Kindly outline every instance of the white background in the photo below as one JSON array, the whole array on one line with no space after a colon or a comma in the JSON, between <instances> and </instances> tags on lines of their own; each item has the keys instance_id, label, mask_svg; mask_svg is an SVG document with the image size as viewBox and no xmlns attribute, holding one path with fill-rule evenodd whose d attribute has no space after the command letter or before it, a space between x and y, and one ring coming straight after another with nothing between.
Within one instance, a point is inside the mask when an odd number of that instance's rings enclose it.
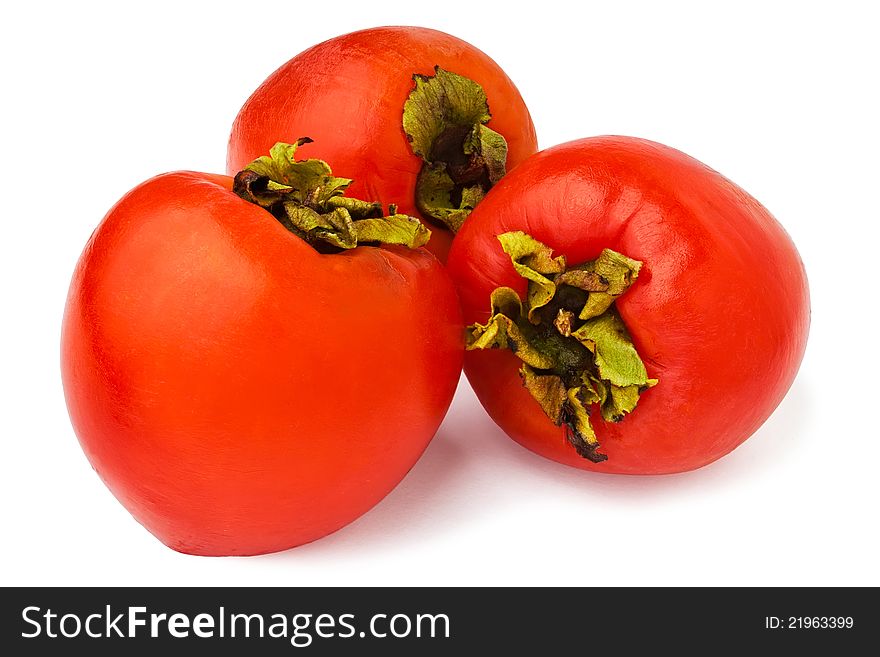
<instances>
[{"instance_id":1,"label":"white background","mask_svg":"<svg viewBox=\"0 0 880 657\"><path fill-rule=\"evenodd\" d=\"M0 24L2 175L0 371L0 502L2 509L0 584L422 585L437 584L619 585L634 584L879 585L877 505L880 462L877 331L880 153L877 24L868 3L732 3L724 10L714 3L502 2L241 2L232 3L11 3ZM270 557L210 559L178 555L156 541L115 501L90 468L68 422L58 373L60 321L69 278L82 246L106 210L128 189L158 172L183 168L223 172L228 128L243 101L273 69L309 45L346 31L385 24L420 24L453 33L487 51L514 79L531 109L542 147L592 134L630 134L668 143L704 161L749 190L781 220L800 249L811 281L813 328L802 370L787 398L763 428L733 454L700 471L677 476L634 478L589 474L545 461L508 440L486 416L464 382L449 415L423 459L385 501L354 524L318 542Z\"/></svg>"}]
</instances>

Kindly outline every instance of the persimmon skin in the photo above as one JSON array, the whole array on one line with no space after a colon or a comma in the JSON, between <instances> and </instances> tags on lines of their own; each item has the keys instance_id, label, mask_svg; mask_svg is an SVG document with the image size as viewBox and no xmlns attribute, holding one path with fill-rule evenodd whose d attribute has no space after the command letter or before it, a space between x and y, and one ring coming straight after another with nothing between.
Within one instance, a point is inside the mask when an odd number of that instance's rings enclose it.
<instances>
[{"instance_id":1,"label":"persimmon skin","mask_svg":"<svg viewBox=\"0 0 880 657\"><path fill-rule=\"evenodd\" d=\"M401 213L423 218L415 206L415 183L423 161L413 153L402 126L403 107L414 85L413 74L433 75L435 65L476 81L486 93L492 117L487 126L504 136L508 144L508 171L537 150L535 130L527 108L516 87L500 67L484 53L460 39L438 31L416 27L382 27L351 33L325 41L295 56L267 78L245 103L234 121L228 145L226 172L233 176L279 141L291 142L306 135L315 141L308 148L308 156L332 163L334 174L354 179L348 195L366 200L397 204ZM433 235L428 248L444 261L453 236L446 230L432 225Z\"/></svg>"},{"instance_id":2,"label":"persimmon skin","mask_svg":"<svg viewBox=\"0 0 880 657\"><path fill-rule=\"evenodd\" d=\"M131 191L108 213L87 244L74 274L65 311L62 336L62 376L71 420L88 459L112 492L140 523L172 549L199 555L249 555L282 550L320 538L354 520L383 498L413 466L438 428L454 393L461 367L461 324L455 291L440 263L424 249L361 247L339 254L321 255L260 208L231 193L232 178L181 171L154 178Z\"/></svg>"},{"instance_id":3,"label":"persimmon skin","mask_svg":"<svg viewBox=\"0 0 880 657\"><path fill-rule=\"evenodd\" d=\"M523 386L517 372L521 362L509 351L471 351L465 355L465 371L476 394L494 421L513 439L540 455L582 469L608 473L657 474L694 470L724 456L753 434L780 403L795 377L806 346L810 315L807 278L796 248L780 224L750 195L720 174L677 150L645 140L623 137L598 137L571 142L543 151L524 162L489 193L456 236L447 266L459 291L465 324L487 321L490 293L498 286L510 286L524 296L526 286L495 238L502 232L522 230L566 256L570 266L596 258L604 247L644 262L637 282L615 303L651 376L659 379L659 384L643 393L636 409L619 423L605 423L597 412L591 418L607 461L596 464L580 457L566 441L563 428L553 425Z\"/></svg>"}]
</instances>

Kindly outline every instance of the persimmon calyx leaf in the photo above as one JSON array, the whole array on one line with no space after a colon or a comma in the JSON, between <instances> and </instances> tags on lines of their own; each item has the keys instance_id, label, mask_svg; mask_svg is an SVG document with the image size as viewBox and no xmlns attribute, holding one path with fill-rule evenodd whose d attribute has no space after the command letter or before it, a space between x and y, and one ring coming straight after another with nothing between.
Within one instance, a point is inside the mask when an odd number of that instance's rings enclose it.
<instances>
[{"instance_id":1,"label":"persimmon calyx leaf","mask_svg":"<svg viewBox=\"0 0 880 657\"><path fill-rule=\"evenodd\" d=\"M636 281L642 263L606 248L597 259L569 268L563 255L554 256L551 248L522 232L510 232L497 236L502 248L509 256L516 272L528 281L526 299L522 300L512 288L496 287L490 298L490 317L486 324L474 324L468 327L467 349L508 348L523 362L520 372L523 384L545 413L558 426L565 425L567 438L579 455L594 462L606 460L591 422L592 407L597 406L606 422L618 422L635 410L641 394L659 381L650 377L614 304Z\"/></svg>"},{"instance_id":2,"label":"persimmon calyx leaf","mask_svg":"<svg viewBox=\"0 0 880 657\"><path fill-rule=\"evenodd\" d=\"M417 181L415 195L416 205L424 215L456 232L483 197L506 173L507 145L505 138L487 126L491 118L487 97L481 86L473 80L436 66L433 76L413 75L414 87L404 105L402 124L414 154L424 161Z\"/></svg>"},{"instance_id":3,"label":"persimmon calyx leaf","mask_svg":"<svg viewBox=\"0 0 880 657\"><path fill-rule=\"evenodd\" d=\"M351 249L364 244L396 244L415 249L426 244L430 237L430 230L416 218L397 213L394 205L389 205L387 215L381 203L365 201L344 196L347 189L352 183L352 179L335 177L327 163L318 159L296 160L296 152L299 147L313 141L305 136L291 144L279 142L272 147L269 155L258 158L235 176L233 190L238 196L267 210L286 228L321 251L332 251L338 249Z\"/></svg>"}]
</instances>

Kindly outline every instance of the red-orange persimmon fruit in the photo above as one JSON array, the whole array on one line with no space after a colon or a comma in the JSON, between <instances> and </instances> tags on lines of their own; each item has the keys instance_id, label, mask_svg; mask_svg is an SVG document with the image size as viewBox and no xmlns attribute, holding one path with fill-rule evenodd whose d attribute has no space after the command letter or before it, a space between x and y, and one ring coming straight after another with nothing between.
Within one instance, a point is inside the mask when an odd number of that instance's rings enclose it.
<instances>
[{"instance_id":1,"label":"red-orange persimmon fruit","mask_svg":"<svg viewBox=\"0 0 880 657\"><path fill-rule=\"evenodd\" d=\"M327 165L317 160L295 161L296 144L281 144L236 177L189 172L163 174L134 188L111 209L87 243L72 280L63 323L61 372L71 420L88 459L115 496L148 530L173 549L199 555L247 555L286 549L321 537L349 523L381 500L417 461L443 419L459 378L463 348L459 310L454 288L440 262L422 247L429 235L419 221L343 195L350 180L333 177Z\"/></svg>"},{"instance_id":2,"label":"red-orange persimmon fruit","mask_svg":"<svg viewBox=\"0 0 880 657\"><path fill-rule=\"evenodd\" d=\"M754 198L720 174L677 150L642 139L603 136L559 145L529 158L501 181L480 204L456 236L447 266L458 288L469 332L465 371L479 399L497 424L517 442L548 458L583 469L612 473L645 474L671 473L699 468L730 452L759 428L781 401L793 381L804 353L809 325L809 298L805 270L793 243L781 225Z\"/></svg>"},{"instance_id":3,"label":"red-orange persimmon fruit","mask_svg":"<svg viewBox=\"0 0 880 657\"><path fill-rule=\"evenodd\" d=\"M314 154L355 180L351 190L355 196L398 205L402 212L432 221L434 230L428 248L444 261L453 234L487 191L504 174L538 149L534 127L526 106L512 81L492 59L470 44L442 32L418 27L385 27L354 32L325 41L297 55L268 77L246 102L235 119L228 145L227 169L231 176L279 141L291 141L305 134L315 140Z\"/></svg>"}]
</instances>

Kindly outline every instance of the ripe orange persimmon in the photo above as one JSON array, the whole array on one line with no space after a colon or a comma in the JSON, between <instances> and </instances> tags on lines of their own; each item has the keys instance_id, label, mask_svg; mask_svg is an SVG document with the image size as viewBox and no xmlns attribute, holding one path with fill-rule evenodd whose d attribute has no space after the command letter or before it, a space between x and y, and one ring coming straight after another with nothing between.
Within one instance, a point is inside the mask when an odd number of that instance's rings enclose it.
<instances>
[{"instance_id":1,"label":"ripe orange persimmon","mask_svg":"<svg viewBox=\"0 0 880 657\"><path fill-rule=\"evenodd\" d=\"M751 435L776 408L793 382L805 349L809 325L809 297L805 271L794 244L779 223L753 197L715 171L671 147L628 137L597 137L556 146L531 157L497 185L472 214L454 241L447 266L459 290L465 322L472 323L464 369L478 397L497 424L513 439L541 455L575 467L609 473L656 474L693 470L725 455Z\"/></svg>"},{"instance_id":2,"label":"ripe orange persimmon","mask_svg":"<svg viewBox=\"0 0 880 657\"><path fill-rule=\"evenodd\" d=\"M493 60L470 44L445 33L418 27L384 27L355 32L331 39L298 54L268 77L246 102L235 119L228 144L227 171L233 175L279 140L290 141L306 134L317 142L313 153L355 180L352 191L355 196L398 205L402 212L433 221L433 235L428 247L444 261L454 232L483 195L505 173L538 149L530 113L513 83Z\"/></svg>"},{"instance_id":3,"label":"ripe orange persimmon","mask_svg":"<svg viewBox=\"0 0 880 657\"><path fill-rule=\"evenodd\" d=\"M428 236L417 220L399 215L383 218L380 207L341 195L350 181L333 177L319 161L294 162L295 145L279 144L257 170L246 170L236 178L185 171L161 175L134 188L111 209L87 243L72 280L63 322L62 375L71 420L88 459L115 496L152 533L175 550L202 555L254 554L281 550L322 537L357 518L384 497L415 463L438 428L452 397L461 370L461 323L454 289L442 265L420 245Z\"/></svg>"}]
</instances>

